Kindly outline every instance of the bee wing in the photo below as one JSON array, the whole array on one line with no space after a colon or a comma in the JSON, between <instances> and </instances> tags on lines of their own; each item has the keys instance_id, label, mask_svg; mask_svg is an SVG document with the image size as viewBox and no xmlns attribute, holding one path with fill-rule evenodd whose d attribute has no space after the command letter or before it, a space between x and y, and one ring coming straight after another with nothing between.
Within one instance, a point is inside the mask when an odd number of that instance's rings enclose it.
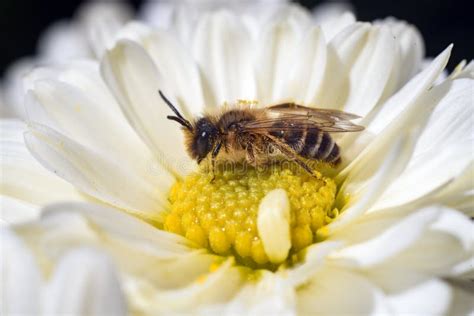
<instances>
[{"instance_id":1,"label":"bee wing","mask_svg":"<svg viewBox=\"0 0 474 316\"><path fill-rule=\"evenodd\" d=\"M283 103L266 108L269 111L284 114L292 114L297 115L297 114L306 116L310 115L316 118L326 119L341 120L352 120L357 119L362 117L357 115L337 110L316 108L307 107L293 103Z\"/></svg>"},{"instance_id":2,"label":"bee wing","mask_svg":"<svg viewBox=\"0 0 474 316\"><path fill-rule=\"evenodd\" d=\"M288 131L305 130L309 128L317 128L322 131L329 132L353 132L362 131L365 127L351 123L351 120L359 118L359 116L352 114L336 110L310 108L290 103L286 104L281 104L270 107L265 110L267 114L265 118L249 122L244 123L242 127L244 131L256 133L260 133L276 131Z\"/></svg>"}]
</instances>

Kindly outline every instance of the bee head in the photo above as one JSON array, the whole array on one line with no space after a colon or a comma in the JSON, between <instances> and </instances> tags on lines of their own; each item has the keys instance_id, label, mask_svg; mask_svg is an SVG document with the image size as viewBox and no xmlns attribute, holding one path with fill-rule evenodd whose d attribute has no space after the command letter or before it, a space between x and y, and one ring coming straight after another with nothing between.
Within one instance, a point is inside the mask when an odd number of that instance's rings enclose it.
<instances>
[{"instance_id":1,"label":"bee head","mask_svg":"<svg viewBox=\"0 0 474 316\"><path fill-rule=\"evenodd\" d=\"M203 160L214 147L219 134L217 127L208 119L208 118L204 117L196 122L194 129L193 137L191 141L190 151L193 158L199 163Z\"/></svg>"}]
</instances>

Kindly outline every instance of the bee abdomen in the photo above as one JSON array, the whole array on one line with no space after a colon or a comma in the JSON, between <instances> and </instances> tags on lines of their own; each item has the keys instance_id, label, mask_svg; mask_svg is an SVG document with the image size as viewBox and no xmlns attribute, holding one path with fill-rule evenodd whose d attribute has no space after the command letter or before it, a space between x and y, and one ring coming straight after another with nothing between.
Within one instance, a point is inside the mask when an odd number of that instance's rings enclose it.
<instances>
[{"instance_id":1,"label":"bee abdomen","mask_svg":"<svg viewBox=\"0 0 474 316\"><path fill-rule=\"evenodd\" d=\"M337 164L340 159L340 152L338 146L327 132L324 132L315 127L304 130L300 129L288 129L285 128L296 124L298 123L289 121L287 122L279 122L272 125L273 129L270 133L271 135L280 139L288 145L297 153L302 157L310 159L320 160Z\"/></svg>"},{"instance_id":2,"label":"bee abdomen","mask_svg":"<svg viewBox=\"0 0 474 316\"><path fill-rule=\"evenodd\" d=\"M302 149L298 152L301 156L308 158L314 158L316 155L318 151L319 145L321 143L321 139L323 135L319 130L315 128L311 128L311 129L306 130L306 133L304 141L304 145Z\"/></svg>"},{"instance_id":3,"label":"bee abdomen","mask_svg":"<svg viewBox=\"0 0 474 316\"><path fill-rule=\"evenodd\" d=\"M340 161L341 160L340 155L340 150L338 145L334 142L334 145L330 153L324 160L331 163L338 164Z\"/></svg>"},{"instance_id":4,"label":"bee abdomen","mask_svg":"<svg viewBox=\"0 0 474 316\"><path fill-rule=\"evenodd\" d=\"M297 129L292 130L290 129L285 129L286 127L290 127L294 125L294 122L288 121L290 122L279 122L274 124L273 127L276 130L271 131L270 134L280 139L288 145L294 150L299 153L302 149L304 145L305 134L303 130Z\"/></svg>"},{"instance_id":5,"label":"bee abdomen","mask_svg":"<svg viewBox=\"0 0 474 316\"><path fill-rule=\"evenodd\" d=\"M315 128L307 129L304 141L304 145L299 153L303 157L311 159L320 160L328 162L337 163L340 158L340 151L338 146L327 132L323 132Z\"/></svg>"}]
</instances>

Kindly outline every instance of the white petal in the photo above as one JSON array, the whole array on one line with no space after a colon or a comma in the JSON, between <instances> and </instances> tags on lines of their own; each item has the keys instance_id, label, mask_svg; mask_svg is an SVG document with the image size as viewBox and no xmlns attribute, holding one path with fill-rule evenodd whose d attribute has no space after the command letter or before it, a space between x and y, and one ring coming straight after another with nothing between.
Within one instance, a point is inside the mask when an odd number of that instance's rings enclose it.
<instances>
[{"instance_id":1,"label":"white petal","mask_svg":"<svg viewBox=\"0 0 474 316\"><path fill-rule=\"evenodd\" d=\"M90 60L73 60L66 64L35 68L24 77L23 84L24 95L30 90L34 89L36 82L43 80L52 80L59 81L79 89L83 94L87 96L98 104L117 116L121 116L121 110L111 93L110 93L101 77L98 62Z\"/></svg>"},{"instance_id":2,"label":"white petal","mask_svg":"<svg viewBox=\"0 0 474 316\"><path fill-rule=\"evenodd\" d=\"M167 29L172 23L174 14L177 6L173 3L165 2L161 1L147 0L142 3L139 9L138 15L140 19L145 21L150 24L159 29Z\"/></svg>"},{"instance_id":3,"label":"white petal","mask_svg":"<svg viewBox=\"0 0 474 316\"><path fill-rule=\"evenodd\" d=\"M373 207L372 210L380 210L416 201L420 202L423 198L429 200L431 193L435 193L440 188L447 185L464 171L471 159L469 146L471 142L452 146L445 146L442 151L436 150L436 154L430 154L413 161L401 175L391 184Z\"/></svg>"},{"instance_id":4,"label":"white petal","mask_svg":"<svg viewBox=\"0 0 474 316\"><path fill-rule=\"evenodd\" d=\"M13 142L21 143L23 140L23 134L26 129L26 124L22 121L18 119L0 119L0 138L2 141Z\"/></svg>"},{"instance_id":5,"label":"white petal","mask_svg":"<svg viewBox=\"0 0 474 316\"><path fill-rule=\"evenodd\" d=\"M296 295L293 287L287 285L283 278L270 272L266 272L262 271L262 275L256 284L250 284L246 286L229 302L222 306L222 310L214 310L210 309L209 312L216 312L227 315L272 315L287 316L296 315Z\"/></svg>"},{"instance_id":6,"label":"white petal","mask_svg":"<svg viewBox=\"0 0 474 316\"><path fill-rule=\"evenodd\" d=\"M307 283L319 270L323 265L325 259L333 252L342 247L343 244L340 242L329 241L331 242L323 242L312 245L305 249L305 257L304 262L288 271L284 270L277 272L286 278L286 282L288 286L297 287Z\"/></svg>"},{"instance_id":7,"label":"white petal","mask_svg":"<svg viewBox=\"0 0 474 316\"><path fill-rule=\"evenodd\" d=\"M472 264L472 258L474 254L472 247L467 250L463 248L461 241L452 234L437 231L433 229L427 232L411 247L402 253L387 266L381 266L379 270L385 269L385 271L390 271L394 268L400 268L408 265L412 271L417 271L424 275L449 275L458 272L454 270L459 264L469 260ZM471 233L473 228L471 225L470 229Z\"/></svg>"},{"instance_id":8,"label":"white petal","mask_svg":"<svg viewBox=\"0 0 474 316\"><path fill-rule=\"evenodd\" d=\"M313 7L312 13L313 17L313 21L318 24L330 20L336 19L341 16L354 11L353 5L350 2L343 1L339 2L327 2L319 4Z\"/></svg>"},{"instance_id":9,"label":"white petal","mask_svg":"<svg viewBox=\"0 0 474 316\"><path fill-rule=\"evenodd\" d=\"M26 106L29 120L43 124L58 130L78 142L91 147L107 155L119 156L128 161L129 166L133 166L140 175L155 185L159 186L155 172L157 173L160 165L127 121L119 106L107 88L100 76L98 63L90 61L77 61L64 66L49 68L39 68L30 73L25 80Z\"/></svg>"},{"instance_id":10,"label":"white petal","mask_svg":"<svg viewBox=\"0 0 474 316\"><path fill-rule=\"evenodd\" d=\"M9 110L6 102L5 93L3 87L3 85L0 85L0 118L6 118L10 116Z\"/></svg>"},{"instance_id":11,"label":"white petal","mask_svg":"<svg viewBox=\"0 0 474 316\"><path fill-rule=\"evenodd\" d=\"M203 86L211 88L214 99L212 106L221 106L225 102L229 102L233 103L239 99L254 100L256 96L256 87L252 59L253 61L253 52L250 37L245 28L235 16L225 11L221 11L204 17L200 22L197 27L194 40L194 54L203 72L204 78Z\"/></svg>"},{"instance_id":12,"label":"white petal","mask_svg":"<svg viewBox=\"0 0 474 316\"><path fill-rule=\"evenodd\" d=\"M284 0L273 0L272 4L263 3L264 7L270 9L270 13L273 10L272 14L266 22L271 24L273 21L284 20L290 21L301 33L308 29L312 24L312 18L308 11L303 7L299 5L292 3L288 3Z\"/></svg>"},{"instance_id":13,"label":"white petal","mask_svg":"<svg viewBox=\"0 0 474 316\"><path fill-rule=\"evenodd\" d=\"M258 89L258 98L262 106L283 101L282 99L289 96L281 93L286 89L288 74L291 69L295 55L295 51L299 38L294 26L290 24L290 21L283 20L273 24L263 31L260 39L258 40L261 44L260 49L257 53L256 66L256 70Z\"/></svg>"},{"instance_id":14,"label":"white petal","mask_svg":"<svg viewBox=\"0 0 474 316\"><path fill-rule=\"evenodd\" d=\"M22 82L24 76L35 67L35 61L31 58L21 58L7 68L2 84L4 103L5 108L2 108L2 117L24 119L26 116L24 105L23 85Z\"/></svg>"},{"instance_id":15,"label":"white petal","mask_svg":"<svg viewBox=\"0 0 474 316\"><path fill-rule=\"evenodd\" d=\"M398 66L395 64L397 49L396 43L388 27L381 27L373 26L368 35L367 41L354 63L350 68L349 76L350 82L350 89L347 101L344 107L345 111L357 114L364 117L379 101L389 80L393 67Z\"/></svg>"},{"instance_id":16,"label":"white petal","mask_svg":"<svg viewBox=\"0 0 474 316\"><path fill-rule=\"evenodd\" d=\"M153 161L153 157L147 147L142 143L121 113L114 111L114 107L109 104L102 104L83 93L80 89L65 83L49 79L47 80L36 81L34 89L28 92L26 105L29 119L33 122L40 123L61 131L67 136L84 145L88 146L105 155L120 157L123 163L127 163L144 177L149 177L150 165Z\"/></svg>"},{"instance_id":17,"label":"white petal","mask_svg":"<svg viewBox=\"0 0 474 316\"><path fill-rule=\"evenodd\" d=\"M146 45L147 40L153 32L153 29L148 25L138 21L129 22L117 32L115 41L118 41L122 39L126 39L137 42L145 48L145 43Z\"/></svg>"},{"instance_id":18,"label":"white petal","mask_svg":"<svg viewBox=\"0 0 474 316\"><path fill-rule=\"evenodd\" d=\"M469 216L473 217L474 215L474 162L471 162L455 179L439 190L439 192L432 197L433 201L437 203L441 203L450 207L462 211Z\"/></svg>"},{"instance_id":19,"label":"white petal","mask_svg":"<svg viewBox=\"0 0 474 316\"><path fill-rule=\"evenodd\" d=\"M0 270L2 274L2 280L0 283L0 293L1 297L0 310L2 315L35 315L39 314L41 306L40 298L41 288L41 276L32 253L16 235L11 231L5 228L0 228L0 239L2 242L2 255L0 259Z\"/></svg>"},{"instance_id":20,"label":"white petal","mask_svg":"<svg viewBox=\"0 0 474 316\"><path fill-rule=\"evenodd\" d=\"M385 293L400 293L408 289L416 286L433 278L433 275L417 271L406 265L399 266L401 265L394 266L390 264L391 260L390 259L387 263L379 266L372 267L365 272L365 275L374 283L384 290Z\"/></svg>"},{"instance_id":21,"label":"white petal","mask_svg":"<svg viewBox=\"0 0 474 316\"><path fill-rule=\"evenodd\" d=\"M459 288L455 287L452 287L452 292L451 307L448 313L450 315L467 315L471 314L474 310L474 302L472 299L472 290Z\"/></svg>"},{"instance_id":22,"label":"white petal","mask_svg":"<svg viewBox=\"0 0 474 316\"><path fill-rule=\"evenodd\" d=\"M474 91L474 81L466 79L454 81L448 92L437 106L415 148L414 155L406 169L388 188L373 208L381 209L403 204L422 198L442 186L447 184L461 174L473 160L472 155L472 146L474 146L474 123L472 107L472 91Z\"/></svg>"},{"instance_id":23,"label":"white petal","mask_svg":"<svg viewBox=\"0 0 474 316\"><path fill-rule=\"evenodd\" d=\"M340 12L340 13L331 17L327 15L321 22L321 27L325 37L329 41L342 31L347 27L355 23L356 21L354 14L350 12ZM321 5L336 5L336 2L332 3L324 3ZM349 4L343 10L347 11Z\"/></svg>"},{"instance_id":24,"label":"white petal","mask_svg":"<svg viewBox=\"0 0 474 316\"><path fill-rule=\"evenodd\" d=\"M398 257L396 261L391 263L401 265L408 264L414 270L421 271L426 274L448 274L458 264L474 257L474 237L472 233L474 230L474 225L468 217L454 210L442 208L442 212L437 220L431 225L430 230L425 233L418 241Z\"/></svg>"},{"instance_id":25,"label":"white petal","mask_svg":"<svg viewBox=\"0 0 474 316\"><path fill-rule=\"evenodd\" d=\"M474 89L474 80L470 79L453 80L448 92L434 110L428 122L427 126L420 137L415 150L415 155L420 155L430 150L439 149L451 144L462 143L466 141L474 142L474 101L472 97Z\"/></svg>"},{"instance_id":26,"label":"white petal","mask_svg":"<svg viewBox=\"0 0 474 316\"><path fill-rule=\"evenodd\" d=\"M113 44L115 34L132 15L131 8L128 7L125 2L117 2L93 2L87 3L79 9L79 20L82 28L82 32L88 37L88 40L91 45L96 57L100 59L107 48L110 48Z\"/></svg>"},{"instance_id":27,"label":"white petal","mask_svg":"<svg viewBox=\"0 0 474 316\"><path fill-rule=\"evenodd\" d=\"M325 79L334 69L327 69L328 59L327 45L323 35L319 26L309 30L308 32L301 40L293 55L294 62L283 61L287 64L293 65L289 77L288 82L285 82L285 87L280 87L280 91L283 92L282 96L292 96L294 102L301 104L309 105L320 107L332 107L332 105L321 104L320 100L323 96ZM282 77L287 78L289 73L284 73Z\"/></svg>"},{"instance_id":28,"label":"white petal","mask_svg":"<svg viewBox=\"0 0 474 316\"><path fill-rule=\"evenodd\" d=\"M44 311L46 314L93 315L103 315L107 314L116 315L126 315L127 311L125 299L122 293L118 276L114 266L108 257L98 251L89 249L80 249L71 251L60 260L49 284L46 290L44 306Z\"/></svg>"},{"instance_id":29,"label":"white petal","mask_svg":"<svg viewBox=\"0 0 474 316\"><path fill-rule=\"evenodd\" d=\"M384 297L380 290L361 275L344 270L331 267L327 267L319 271L310 284L308 284L297 291L297 306L299 314L346 315L380 315L389 314Z\"/></svg>"},{"instance_id":30,"label":"white petal","mask_svg":"<svg viewBox=\"0 0 474 316\"><path fill-rule=\"evenodd\" d=\"M171 23L169 26L169 30L173 31L177 36L183 43L192 43L195 33L197 23L200 18L208 11L214 11L218 8L213 8L215 1L205 2L202 1L198 2L192 1L180 6L175 6Z\"/></svg>"},{"instance_id":31,"label":"white petal","mask_svg":"<svg viewBox=\"0 0 474 316\"><path fill-rule=\"evenodd\" d=\"M457 264L453 267L452 266L451 272L450 274L459 279L466 280L471 280L474 276L474 256L471 256L471 257Z\"/></svg>"},{"instance_id":32,"label":"white petal","mask_svg":"<svg viewBox=\"0 0 474 316\"><path fill-rule=\"evenodd\" d=\"M102 73L109 87L113 92L128 120L140 136L149 146L164 166L178 176L194 169L194 164L185 152L182 131L178 128L176 123L165 118L169 114L173 114L169 108L160 97L158 93L159 88L166 92L163 78L147 53L133 41L122 40L111 50L107 51L101 65Z\"/></svg>"},{"instance_id":33,"label":"white petal","mask_svg":"<svg viewBox=\"0 0 474 316\"><path fill-rule=\"evenodd\" d=\"M440 210L436 208L429 208L415 213L407 217L373 238L365 242L357 244L341 250L331 257L345 261L349 264L364 267L370 267L386 260L392 257L413 244L423 233L431 223L435 221L439 215Z\"/></svg>"},{"instance_id":34,"label":"white petal","mask_svg":"<svg viewBox=\"0 0 474 316\"><path fill-rule=\"evenodd\" d=\"M394 120L384 127L383 131L374 138L372 142L368 144L358 156L352 158L350 163L345 169L341 171L339 177L344 177L347 173L356 172L355 170L365 170L364 172L369 173L374 168L365 168L368 166L377 165L382 158L384 153L388 150L396 137L402 132L411 133L416 141L428 122L431 112L449 91L451 83L446 82L424 93L413 102L410 103L406 109ZM348 148L356 136L353 135L343 136L339 143L342 148ZM371 132L367 130L362 133L360 137L368 136Z\"/></svg>"},{"instance_id":35,"label":"white petal","mask_svg":"<svg viewBox=\"0 0 474 316\"><path fill-rule=\"evenodd\" d=\"M394 225L399 221L405 217L407 213L413 212L414 208L412 206L410 209L403 213L403 215L398 214L398 216L394 217L386 214L378 213L365 213L349 225L344 226L344 228L333 233L328 237L328 241L335 241L344 242L345 247L364 242L377 237L390 227Z\"/></svg>"},{"instance_id":36,"label":"white petal","mask_svg":"<svg viewBox=\"0 0 474 316\"><path fill-rule=\"evenodd\" d=\"M8 197L30 206L22 209L30 208L24 215L30 215L35 216L31 207L63 200L82 200L84 199L75 188L68 183L47 170L37 162L27 149L23 141L23 134L26 130L26 125L22 122L15 120L0 120L0 145L1 149L0 156L0 166L1 170L0 185L0 194L8 199ZM6 209L7 214L15 215L12 209ZM7 201L5 207L9 206Z\"/></svg>"},{"instance_id":37,"label":"white petal","mask_svg":"<svg viewBox=\"0 0 474 316\"><path fill-rule=\"evenodd\" d=\"M399 21L393 18L389 18L382 21L382 24L387 24L391 29L399 44L400 60L401 58L399 80L397 86L403 86L420 68L425 52L422 36L415 26L408 24L404 21Z\"/></svg>"},{"instance_id":38,"label":"white petal","mask_svg":"<svg viewBox=\"0 0 474 316\"><path fill-rule=\"evenodd\" d=\"M119 162L116 157L106 157L86 147L81 145L45 126L36 124L30 127L30 132L25 134L26 145L35 157L47 168L75 186L80 190L100 200L127 210L140 214L146 218L157 220L160 214L167 206L165 189L156 188ZM168 180L164 177L163 181Z\"/></svg>"},{"instance_id":39,"label":"white petal","mask_svg":"<svg viewBox=\"0 0 474 316\"><path fill-rule=\"evenodd\" d=\"M196 280L201 275L208 272L210 267L218 258L201 250L193 250L186 239L178 235L162 231L122 211L93 204L86 204L63 203L49 206L43 210L42 218L38 221L24 224L16 227L16 231L20 234L28 244L42 259L41 263L43 269L50 271L54 263L71 249L79 246L90 247L102 250L113 257L120 270L134 280L151 284L158 289L166 289L181 288ZM133 292L128 281L126 287L128 292Z\"/></svg>"},{"instance_id":40,"label":"white petal","mask_svg":"<svg viewBox=\"0 0 474 316\"><path fill-rule=\"evenodd\" d=\"M406 314L423 315L441 315L446 314L452 300L453 292L450 286L444 282L439 280L434 279L429 281L419 284L414 287L405 290L388 296L387 301L393 313L400 315Z\"/></svg>"},{"instance_id":41,"label":"white petal","mask_svg":"<svg viewBox=\"0 0 474 316\"><path fill-rule=\"evenodd\" d=\"M358 22L346 28L330 41L330 45L333 47L341 61L342 64L348 69L349 69L356 59L367 42L368 35L371 29L371 25L368 23L364 23Z\"/></svg>"},{"instance_id":42,"label":"white petal","mask_svg":"<svg viewBox=\"0 0 474 316\"><path fill-rule=\"evenodd\" d=\"M143 286L141 295L142 297L142 309L147 313L154 313L158 312L165 313L189 311L191 309L197 309L202 306L227 302L239 288L243 280L241 273L237 268L233 267L233 259L229 259L220 265L218 269L203 276L189 285L180 289L155 292L149 287Z\"/></svg>"},{"instance_id":43,"label":"white petal","mask_svg":"<svg viewBox=\"0 0 474 316\"><path fill-rule=\"evenodd\" d=\"M132 309L142 311L146 314L160 310L168 310L183 305L188 308L198 302L207 302L224 303L237 289L245 274L239 269L233 267L231 262L222 265L215 272L216 263L222 263L221 258L207 254L203 251L192 251L184 237L162 231L118 210L91 204L65 204L51 206L44 210L41 220L16 227L16 231L23 237L28 244L41 258L42 268L50 272L53 267L53 263L57 261L70 250L78 245L102 250L111 256L117 265L124 279L123 287L126 292ZM169 298L171 306L166 306Z\"/></svg>"},{"instance_id":44,"label":"white petal","mask_svg":"<svg viewBox=\"0 0 474 316\"><path fill-rule=\"evenodd\" d=\"M428 226L424 230L411 245L387 260L367 269L366 273L385 290L391 292L398 292L436 276L447 276L466 272L458 268L473 256L474 240L472 236L473 225L468 218L455 211L440 207L437 207L440 212L436 220ZM396 214L385 214L385 217L392 217ZM400 224L406 220L401 220ZM408 236L413 235L409 232ZM402 215L402 219L406 216Z\"/></svg>"},{"instance_id":45,"label":"white petal","mask_svg":"<svg viewBox=\"0 0 474 316\"><path fill-rule=\"evenodd\" d=\"M433 85L437 85L445 81L449 77L449 73L447 69L445 67L436 78L433 83ZM425 57L422 62L419 68L420 72L423 71L431 65L434 59L435 58L429 57Z\"/></svg>"},{"instance_id":46,"label":"white petal","mask_svg":"<svg viewBox=\"0 0 474 316\"><path fill-rule=\"evenodd\" d=\"M21 223L36 219L40 216L40 210L38 206L13 198L5 196L0 196L0 226L4 226Z\"/></svg>"},{"instance_id":47,"label":"white petal","mask_svg":"<svg viewBox=\"0 0 474 316\"><path fill-rule=\"evenodd\" d=\"M264 198L260 201L257 220L258 235L262 241L264 250L271 262L275 263L279 263L285 260L291 247L290 224L290 204L285 190L281 189L275 189L266 194Z\"/></svg>"},{"instance_id":48,"label":"white petal","mask_svg":"<svg viewBox=\"0 0 474 316\"><path fill-rule=\"evenodd\" d=\"M290 25L295 32L300 35L304 34L312 25L311 17L308 11L300 5L288 2L284 0L273 0L275 1L257 2L252 6L246 8L246 13L249 14L254 19L252 31L254 40L257 40L261 34L262 30L267 29L273 25L282 23ZM247 19L246 23L249 24Z\"/></svg>"},{"instance_id":49,"label":"white petal","mask_svg":"<svg viewBox=\"0 0 474 316\"><path fill-rule=\"evenodd\" d=\"M172 99L175 99L184 111L185 116L196 117L194 116L202 115L207 103L203 96L203 88L201 85L201 80L199 70L189 51L174 37L167 32L163 31L156 31L144 40L144 47L147 51L155 63L160 74L166 79L168 89L163 92Z\"/></svg>"},{"instance_id":50,"label":"white petal","mask_svg":"<svg viewBox=\"0 0 474 316\"><path fill-rule=\"evenodd\" d=\"M43 210L43 216L45 220L64 214L72 214L76 213L86 217L102 230L106 232L115 238L123 239L133 243L134 240L148 243L150 245L142 246L138 246L141 243L137 243L137 248L150 249L157 248L158 252L154 252L155 255L159 255L161 250L163 256L171 254L169 252L180 254L185 254L189 252L187 240L178 235L166 232L158 229L136 218L117 209L101 206L95 204L75 203L61 203L48 206ZM152 245L156 247L149 247Z\"/></svg>"},{"instance_id":51,"label":"white petal","mask_svg":"<svg viewBox=\"0 0 474 316\"><path fill-rule=\"evenodd\" d=\"M194 282L201 282L203 275L207 274L209 270L220 258L213 255L207 254L203 251L195 251L184 254L159 260L155 257L142 256L147 252L139 252L131 248L130 252L120 254L117 260L121 260L121 264L128 273L133 274L133 277L126 283L126 291L132 296L136 297L137 301L141 301L144 299L142 291L146 291L145 287L151 287L157 291L179 289L188 286ZM143 260L138 261L127 257L130 253L134 253ZM180 274L175 272L180 270Z\"/></svg>"},{"instance_id":52,"label":"white petal","mask_svg":"<svg viewBox=\"0 0 474 316\"><path fill-rule=\"evenodd\" d=\"M452 79L454 79L458 77L458 76L466 65L466 60L463 60L457 64L454 69L449 75L447 78Z\"/></svg>"},{"instance_id":53,"label":"white petal","mask_svg":"<svg viewBox=\"0 0 474 316\"><path fill-rule=\"evenodd\" d=\"M471 60L468 64L463 67L457 72L453 72L454 74L455 75L451 77L454 79L467 78L474 79L474 60ZM455 68L458 69L458 67Z\"/></svg>"},{"instance_id":54,"label":"white petal","mask_svg":"<svg viewBox=\"0 0 474 316\"><path fill-rule=\"evenodd\" d=\"M342 110L348 96L350 87L348 70L354 61L356 57L365 43L370 27L369 23L356 23L349 26L332 39L327 48L327 59L326 72L320 94L316 100L318 107L331 108Z\"/></svg>"},{"instance_id":55,"label":"white petal","mask_svg":"<svg viewBox=\"0 0 474 316\"><path fill-rule=\"evenodd\" d=\"M201 83L200 72L191 54L182 43L168 32L155 30L146 25L139 22L130 22L117 34L117 39L128 39L139 43L148 53L154 62L159 72L166 80L166 89L164 92L168 99L182 108L184 117L194 117L202 114L204 109L209 102L205 102L203 94L204 92Z\"/></svg>"},{"instance_id":56,"label":"white petal","mask_svg":"<svg viewBox=\"0 0 474 316\"><path fill-rule=\"evenodd\" d=\"M76 23L67 20L63 20L54 23L45 30L38 39L38 52L41 63L53 63L66 62L76 58L87 58L93 56L85 37Z\"/></svg>"},{"instance_id":57,"label":"white petal","mask_svg":"<svg viewBox=\"0 0 474 316\"><path fill-rule=\"evenodd\" d=\"M403 171L407 164L414 147L414 132L407 132L399 136L387 154L379 153L380 156L374 155L371 160L365 160L365 165L361 165L351 170L340 191L352 195L352 204L346 206L341 215L333 222L326 227L333 233L342 228L365 212L376 202L380 195L385 189L385 184L390 183Z\"/></svg>"},{"instance_id":58,"label":"white petal","mask_svg":"<svg viewBox=\"0 0 474 316\"><path fill-rule=\"evenodd\" d=\"M348 93L349 83L348 76L344 69L344 67L332 46L327 46L326 71L318 94L313 101L317 107L335 109L342 109ZM311 92L309 88L307 92Z\"/></svg>"},{"instance_id":59,"label":"white petal","mask_svg":"<svg viewBox=\"0 0 474 316\"><path fill-rule=\"evenodd\" d=\"M385 127L418 100L432 85L434 81L445 67L449 58L452 47L451 45L438 55L426 69L414 77L398 92L381 106L381 109L371 118L369 123L366 127L366 129L375 134L379 134Z\"/></svg>"}]
</instances>

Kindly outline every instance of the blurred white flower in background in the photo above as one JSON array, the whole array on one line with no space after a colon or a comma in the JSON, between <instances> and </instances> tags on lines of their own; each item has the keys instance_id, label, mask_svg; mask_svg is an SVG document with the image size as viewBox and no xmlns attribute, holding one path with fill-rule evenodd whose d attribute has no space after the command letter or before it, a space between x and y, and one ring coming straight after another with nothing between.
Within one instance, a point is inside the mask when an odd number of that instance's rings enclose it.
<instances>
[{"instance_id":1,"label":"blurred white flower in background","mask_svg":"<svg viewBox=\"0 0 474 316\"><path fill-rule=\"evenodd\" d=\"M0 184L3 230L2 274L2 313L140 314L149 315L160 313L222 314L465 314L474 310L469 280L473 275L474 227L468 216L473 216L473 90L473 63L462 64L447 79L439 78L449 58L451 45L423 68L424 49L422 39L415 27L392 18L371 24L356 21L353 13L325 8L332 17L313 15L299 7L271 1L272 10L251 11L234 3L233 12L221 10L222 2L199 2L194 13L188 1L174 7L167 3L147 4L142 22L127 23L121 30L102 33L104 25L96 22L91 29L87 47L93 47L97 59L68 61L34 70L26 76L23 87L28 125L18 120L1 120L0 131L2 175ZM345 162L335 177L341 195L349 194L339 216L316 232L320 238L275 269L260 269L240 263L231 255L222 256L185 238L163 230L163 221L170 208L170 187L197 167L185 154L181 131L165 117L170 111L157 94L159 88L190 118L239 99L257 100L263 105L291 100L309 106L327 107L361 114L364 133L343 135L339 140ZM284 204L261 203L261 212L284 213ZM286 232L268 223L267 232L281 238ZM280 192L273 197L284 200Z\"/></svg>"},{"instance_id":2,"label":"blurred white flower in background","mask_svg":"<svg viewBox=\"0 0 474 316\"><path fill-rule=\"evenodd\" d=\"M99 57L105 48L106 43L110 43L112 37L126 22L132 18L132 10L122 1L113 1L101 2L89 2L80 7L73 19L57 21L47 28L38 40L37 49L37 55L22 58L10 65L7 69L0 87L3 106L0 110L0 117L16 117L25 118L22 81L24 76L35 67L51 64L62 63L75 59Z\"/></svg>"},{"instance_id":3,"label":"blurred white flower in background","mask_svg":"<svg viewBox=\"0 0 474 316\"><path fill-rule=\"evenodd\" d=\"M312 14L314 22L318 24L322 24L335 17L340 16L346 13L350 12L356 14L354 6L350 2L341 0L342 1L332 1L322 2L314 6L312 10Z\"/></svg>"},{"instance_id":4,"label":"blurred white flower in background","mask_svg":"<svg viewBox=\"0 0 474 316\"><path fill-rule=\"evenodd\" d=\"M90 1L82 5L77 11L73 19L57 21L47 28L38 40L37 56L22 57L9 66L0 85L0 100L2 104L0 111L0 117L25 117L22 81L24 76L35 67L45 65L64 62L79 58L100 58L105 48L113 43L117 31L128 21L133 17L132 10L124 1ZM241 14L260 17L258 19L249 19L254 28L266 23L266 19L288 2L283 0L251 1L224 1L212 0L188 1L150 0L143 3L137 17L152 26L167 29L188 41L199 17L206 12L222 8L229 8ZM352 7L345 2L331 2L320 5L321 9L314 8L314 16L317 22L337 17Z\"/></svg>"}]
</instances>

